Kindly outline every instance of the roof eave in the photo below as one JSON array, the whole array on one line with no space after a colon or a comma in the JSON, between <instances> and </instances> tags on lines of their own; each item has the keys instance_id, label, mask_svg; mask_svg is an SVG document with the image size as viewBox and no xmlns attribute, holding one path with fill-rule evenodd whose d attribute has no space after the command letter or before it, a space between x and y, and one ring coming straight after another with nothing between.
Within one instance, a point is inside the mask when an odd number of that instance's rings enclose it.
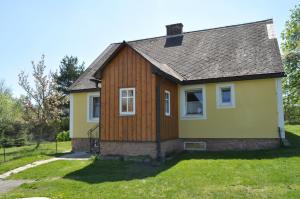
<instances>
[{"instance_id":1,"label":"roof eave","mask_svg":"<svg viewBox=\"0 0 300 199\"><path fill-rule=\"evenodd\" d=\"M260 79L277 78L281 78L286 76L284 72L279 72L277 73L260 74L246 75L238 76L224 77L214 78L202 79L188 80L184 80L180 83L184 85L193 84L197 84L210 83L225 82L234 81L251 80Z\"/></svg>"}]
</instances>

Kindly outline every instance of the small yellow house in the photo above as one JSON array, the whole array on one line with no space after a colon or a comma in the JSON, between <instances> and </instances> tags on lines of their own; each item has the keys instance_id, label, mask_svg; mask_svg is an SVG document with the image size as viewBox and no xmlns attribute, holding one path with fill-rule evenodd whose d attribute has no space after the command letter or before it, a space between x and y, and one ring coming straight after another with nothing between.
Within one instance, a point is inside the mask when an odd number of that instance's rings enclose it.
<instances>
[{"instance_id":1,"label":"small yellow house","mask_svg":"<svg viewBox=\"0 0 300 199\"><path fill-rule=\"evenodd\" d=\"M273 19L262 21L183 33L182 23L165 26L168 33L164 36L111 44L103 51L70 88L70 128L73 150L96 150L103 155L121 155L126 156L147 155L153 158L160 158L175 151L190 150L252 150L279 147L281 139L285 139L282 100L281 79L284 75L278 44L274 33Z\"/></svg>"}]
</instances>

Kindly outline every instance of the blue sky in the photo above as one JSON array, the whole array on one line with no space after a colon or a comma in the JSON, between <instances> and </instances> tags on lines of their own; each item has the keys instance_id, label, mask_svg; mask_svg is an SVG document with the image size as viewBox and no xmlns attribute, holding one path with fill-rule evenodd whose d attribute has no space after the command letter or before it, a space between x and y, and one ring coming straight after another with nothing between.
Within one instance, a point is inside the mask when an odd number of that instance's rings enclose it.
<instances>
[{"instance_id":1,"label":"blue sky","mask_svg":"<svg viewBox=\"0 0 300 199\"><path fill-rule=\"evenodd\" d=\"M204 1L174 0L166 1L154 0L150 1L136 0L95 1L89 0L22 0L1 0L0 5L0 79L4 79L7 85L12 89L15 96L19 96L23 91L18 85L18 75L22 69L29 74L32 70L31 61L38 61L42 54L46 54L46 64L49 70L54 71L58 69L60 60L66 55L75 55L88 66L109 43L165 35L165 25L180 22L184 24L184 31L191 31L196 30L273 18L278 38L284 27L284 24L290 14L289 10L293 8L300 1L292 0L275 1L271 0L230 0L218 1L210 0Z\"/></svg>"}]
</instances>

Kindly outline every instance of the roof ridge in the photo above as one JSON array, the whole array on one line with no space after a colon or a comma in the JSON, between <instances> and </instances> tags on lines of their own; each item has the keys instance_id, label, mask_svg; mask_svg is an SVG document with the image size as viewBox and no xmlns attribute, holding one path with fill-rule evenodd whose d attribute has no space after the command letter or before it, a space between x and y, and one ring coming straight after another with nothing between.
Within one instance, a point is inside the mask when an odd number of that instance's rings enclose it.
<instances>
[{"instance_id":1,"label":"roof ridge","mask_svg":"<svg viewBox=\"0 0 300 199\"><path fill-rule=\"evenodd\" d=\"M273 19L271 18L269 19L262 20L251 22L249 22L237 24L229 25L217 27L204 29L198 30L193 31L183 32L183 34L188 33L199 32L204 31L208 31L218 29L229 28L234 27L247 25L260 23L271 22L273 23Z\"/></svg>"},{"instance_id":2,"label":"roof ridge","mask_svg":"<svg viewBox=\"0 0 300 199\"><path fill-rule=\"evenodd\" d=\"M269 22L273 23L273 19L272 18L268 18L270 19L261 20L250 22L236 24L223 26L216 27L204 29L191 31L184 32L182 33L183 35L187 33L192 33L196 32L207 31L219 29L228 28L234 27L247 25L260 23L264 23ZM164 36L158 36L146 38L133 40L127 41L125 42L129 43L132 42L136 42L145 40L149 40L159 38L167 37L167 35L162 35ZM111 43L114 44L120 44L124 41L120 42Z\"/></svg>"}]
</instances>

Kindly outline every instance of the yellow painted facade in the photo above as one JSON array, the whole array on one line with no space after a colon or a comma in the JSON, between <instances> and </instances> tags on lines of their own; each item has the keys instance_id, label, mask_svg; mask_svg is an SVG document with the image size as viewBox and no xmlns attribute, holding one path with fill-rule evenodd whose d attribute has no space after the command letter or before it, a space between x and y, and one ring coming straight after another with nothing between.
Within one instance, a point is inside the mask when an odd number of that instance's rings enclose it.
<instances>
[{"instance_id":1,"label":"yellow painted facade","mask_svg":"<svg viewBox=\"0 0 300 199\"><path fill-rule=\"evenodd\" d=\"M277 126L278 126L276 87L276 79L264 79L262 80L254 80L226 82L234 85L235 89L235 108L218 109L216 99L216 83L204 84L206 92L206 119L194 119L184 120L182 117L182 111L179 106L180 113L179 116L179 137L182 138L279 138ZM183 88L179 85L179 94ZM181 100L178 106L183 105Z\"/></svg>"},{"instance_id":2,"label":"yellow painted facade","mask_svg":"<svg viewBox=\"0 0 300 199\"><path fill-rule=\"evenodd\" d=\"M73 97L73 137L76 138L88 138L87 131L99 123L99 121L89 121L88 118L88 97L90 93L86 92L82 92L80 93L72 93Z\"/></svg>"},{"instance_id":3,"label":"yellow painted facade","mask_svg":"<svg viewBox=\"0 0 300 199\"><path fill-rule=\"evenodd\" d=\"M179 113L179 137L182 138L278 138L278 121L277 108L276 85L276 79L264 79L260 80L251 80L227 82L223 84L233 84L235 92L235 108L217 108L216 93L216 83L203 84L206 94L206 119L182 119L182 109L179 107L182 106L182 101L180 98L180 93L183 86L178 86L179 100L178 107ZM72 93L73 97L73 138L88 138L87 131L98 123L94 121L92 122L88 120L88 96L92 93L84 92L80 93Z\"/></svg>"}]
</instances>

